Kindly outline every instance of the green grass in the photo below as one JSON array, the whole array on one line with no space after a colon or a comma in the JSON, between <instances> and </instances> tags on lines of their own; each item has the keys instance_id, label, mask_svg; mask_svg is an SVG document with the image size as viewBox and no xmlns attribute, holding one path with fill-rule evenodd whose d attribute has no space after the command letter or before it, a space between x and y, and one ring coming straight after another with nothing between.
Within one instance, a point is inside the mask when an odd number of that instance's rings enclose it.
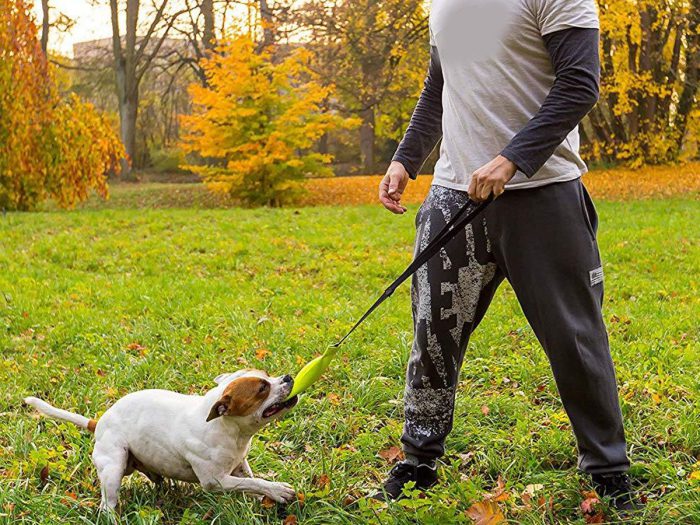
<instances>
[{"instance_id":1,"label":"green grass","mask_svg":"<svg viewBox=\"0 0 700 525\"><path fill-rule=\"evenodd\" d=\"M4 523L96 523L99 492L90 458L91 436L69 425L38 417L20 403L23 395L40 395L60 406L95 416L128 391L156 387L188 392L205 392L219 373L249 366L265 368L273 374L292 373L342 333L410 259L413 231L412 216L397 218L375 207L286 210L85 210L69 213L10 214L0 219L0 521ZM264 477L293 483L306 499L287 508L303 524L370 523L470 523L464 512L502 477L511 498L500 504L511 524L583 523L581 491L590 487L575 471L575 445L543 352L527 325L510 288L504 285L469 347L462 372L454 427L440 471L444 483L427 497L384 508L345 505L345 496L365 494L385 475L390 465L376 453L398 443L402 422L402 379L411 341L409 294L406 285L353 336L324 380L308 393L293 412L256 438L249 458L254 471ZM601 204L601 246L606 262L606 309L635 475L648 502L646 513L629 523L700 523L700 450L700 354L698 281L700 256L697 233L700 216L697 200L675 200ZM219 524L282 523L282 514L242 495L212 495L182 483L159 489L135 475L123 483L121 516L124 523ZM547 504L526 509L520 496L527 485L539 485ZM261 347L271 351L262 361L255 357ZM331 481L327 488L317 481L324 473ZM48 478L42 481L41 469L48 464Z\"/></svg>"}]
</instances>

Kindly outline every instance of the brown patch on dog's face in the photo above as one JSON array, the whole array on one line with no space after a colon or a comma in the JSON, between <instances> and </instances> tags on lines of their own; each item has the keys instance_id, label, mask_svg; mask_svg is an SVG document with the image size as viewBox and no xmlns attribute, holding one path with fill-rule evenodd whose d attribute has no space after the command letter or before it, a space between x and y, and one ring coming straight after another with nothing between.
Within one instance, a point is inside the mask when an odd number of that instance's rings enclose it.
<instances>
[{"instance_id":1,"label":"brown patch on dog's face","mask_svg":"<svg viewBox=\"0 0 700 525\"><path fill-rule=\"evenodd\" d=\"M223 416L245 417L255 412L268 397L271 389L270 383L265 379L258 377L242 377L232 381L225 389L220 399L215 403L210 412L207 421Z\"/></svg>"}]
</instances>

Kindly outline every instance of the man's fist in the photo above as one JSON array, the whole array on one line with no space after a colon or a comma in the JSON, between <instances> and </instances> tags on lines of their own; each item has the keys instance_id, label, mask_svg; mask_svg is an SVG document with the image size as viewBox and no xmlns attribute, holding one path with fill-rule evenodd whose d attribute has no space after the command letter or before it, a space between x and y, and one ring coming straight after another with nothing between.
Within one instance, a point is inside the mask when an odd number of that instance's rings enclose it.
<instances>
[{"instance_id":1,"label":"man's fist","mask_svg":"<svg viewBox=\"0 0 700 525\"><path fill-rule=\"evenodd\" d=\"M401 198L409 180L409 174L400 162L392 161L379 187L379 199L383 206L390 211L396 214L402 214L408 210L401 204Z\"/></svg>"},{"instance_id":2,"label":"man's fist","mask_svg":"<svg viewBox=\"0 0 700 525\"><path fill-rule=\"evenodd\" d=\"M513 162L500 155L474 172L472 176L468 191L469 196L473 201L478 202L486 200L492 192L495 198L499 196L505 191L505 186L513 177L517 170L517 166Z\"/></svg>"}]
</instances>

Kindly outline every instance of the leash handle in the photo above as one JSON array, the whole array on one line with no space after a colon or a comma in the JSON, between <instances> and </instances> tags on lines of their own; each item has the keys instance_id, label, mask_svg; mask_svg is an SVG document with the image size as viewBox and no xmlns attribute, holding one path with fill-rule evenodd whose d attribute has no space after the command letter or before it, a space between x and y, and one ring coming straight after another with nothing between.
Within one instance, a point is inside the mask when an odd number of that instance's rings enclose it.
<instances>
[{"instance_id":1,"label":"leash handle","mask_svg":"<svg viewBox=\"0 0 700 525\"><path fill-rule=\"evenodd\" d=\"M384 292L341 339L330 347L339 348L348 338L383 302L389 298L400 285L436 254L465 227L484 211L493 200L492 195L488 199L474 206L474 202L470 200L455 215L415 258L399 277L394 280Z\"/></svg>"}]
</instances>

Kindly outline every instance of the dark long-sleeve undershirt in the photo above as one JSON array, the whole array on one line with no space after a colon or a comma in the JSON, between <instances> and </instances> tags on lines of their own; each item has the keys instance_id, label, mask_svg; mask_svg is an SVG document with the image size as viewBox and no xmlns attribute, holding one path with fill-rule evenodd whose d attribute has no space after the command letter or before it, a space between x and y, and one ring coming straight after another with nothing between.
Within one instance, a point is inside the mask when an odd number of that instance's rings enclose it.
<instances>
[{"instance_id":1,"label":"dark long-sleeve undershirt","mask_svg":"<svg viewBox=\"0 0 700 525\"><path fill-rule=\"evenodd\" d=\"M599 33L598 29L570 28L548 34L542 38L550 55L555 75L555 80L551 89L537 113L500 153L514 163L530 178L540 169L569 134L597 102L599 94L600 66L598 46ZM437 48L432 47L429 70L419 99L404 137L392 159L404 165L412 179L416 177L422 166L442 136L442 93L444 81Z\"/></svg>"}]
</instances>

